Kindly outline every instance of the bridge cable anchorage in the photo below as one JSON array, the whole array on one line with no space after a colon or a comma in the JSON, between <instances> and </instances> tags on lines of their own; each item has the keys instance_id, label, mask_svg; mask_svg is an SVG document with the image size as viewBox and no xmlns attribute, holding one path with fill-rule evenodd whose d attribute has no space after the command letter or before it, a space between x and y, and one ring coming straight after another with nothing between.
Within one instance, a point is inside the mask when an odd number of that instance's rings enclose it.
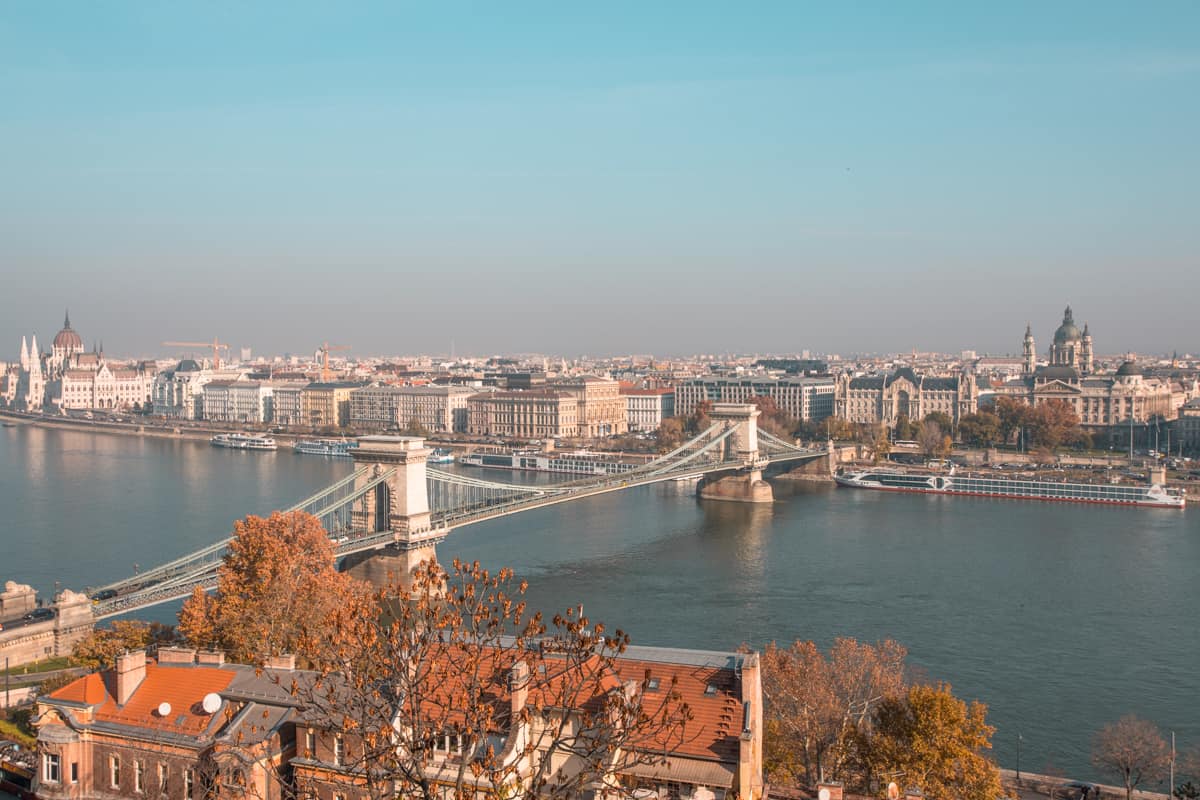
<instances>
[{"instance_id":1,"label":"bridge cable anchorage","mask_svg":"<svg viewBox=\"0 0 1200 800\"><path fill-rule=\"evenodd\" d=\"M746 456L727 452L726 444L739 428L718 421L704 431L653 461L618 473L589 476L556 484L526 485L494 482L431 468L425 470L431 528L443 536L453 528L535 508L678 477L747 468ZM389 518L386 530L368 530L367 521L374 513L367 504L381 501L375 496L378 487L389 482L397 474L394 467L371 475L372 467L365 466L286 510L313 513L330 535L338 557L391 544L397 537ZM113 590L117 596L93 603L95 618L102 619L185 597L198 586L209 592L216 587L218 569L232 537L227 537L217 543L140 574L104 586L95 591ZM759 429L759 452L748 464L752 466L822 456L824 452L799 448Z\"/></svg>"}]
</instances>

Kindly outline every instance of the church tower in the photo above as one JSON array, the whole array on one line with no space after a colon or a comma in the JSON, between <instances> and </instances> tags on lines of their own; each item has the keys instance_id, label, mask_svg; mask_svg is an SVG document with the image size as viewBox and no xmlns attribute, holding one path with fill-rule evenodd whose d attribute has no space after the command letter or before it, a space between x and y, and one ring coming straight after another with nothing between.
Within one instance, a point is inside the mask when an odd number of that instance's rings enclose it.
<instances>
[{"instance_id":1,"label":"church tower","mask_svg":"<svg viewBox=\"0 0 1200 800\"><path fill-rule=\"evenodd\" d=\"M1080 373L1086 375L1093 373L1093 354L1092 339L1086 322L1082 334L1080 360Z\"/></svg>"},{"instance_id":2,"label":"church tower","mask_svg":"<svg viewBox=\"0 0 1200 800\"><path fill-rule=\"evenodd\" d=\"M35 333L32 339L32 344L29 356L29 366L26 371L27 377L24 401L26 409L40 409L45 401L45 383L42 371L41 358Z\"/></svg>"},{"instance_id":3,"label":"church tower","mask_svg":"<svg viewBox=\"0 0 1200 800\"><path fill-rule=\"evenodd\" d=\"M1031 330L1031 326L1027 323L1027 328L1024 336L1023 345L1023 350L1024 370L1025 374L1034 374L1036 367L1036 351L1034 338Z\"/></svg>"},{"instance_id":4,"label":"church tower","mask_svg":"<svg viewBox=\"0 0 1200 800\"><path fill-rule=\"evenodd\" d=\"M20 355L20 369L23 371L28 371L30 362L28 347L26 339L23 335L22 339Z\"/></svg>"}]
</instances>

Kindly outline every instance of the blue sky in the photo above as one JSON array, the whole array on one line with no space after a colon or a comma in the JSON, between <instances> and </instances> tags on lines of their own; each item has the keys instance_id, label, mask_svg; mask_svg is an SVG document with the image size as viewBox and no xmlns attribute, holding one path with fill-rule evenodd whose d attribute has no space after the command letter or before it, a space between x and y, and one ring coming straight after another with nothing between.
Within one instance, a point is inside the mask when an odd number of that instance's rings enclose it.
<instances>
[{"instance_id":1,"label":"blue sky","mask_svg":"<svg viewBox=\"0 0 1200 800\"><path fill-rule=\"evenodd\" d=\"M629 4L44 3L0 4L0 266L4 357L14 358L22 333L51 338L67 305L85 338L103 338L109 352L151 354L161 339L219 337L263 351L311 351L323 340L350 343L359 354L430 351L555 353L946 350L1017 351L1026 321L1045 345L1068 301L1091 327L1101 352L1200 350L1194 311L1200 291L1200 44L1200 5L1193 3Z\"/></svg>"}]
</instances>

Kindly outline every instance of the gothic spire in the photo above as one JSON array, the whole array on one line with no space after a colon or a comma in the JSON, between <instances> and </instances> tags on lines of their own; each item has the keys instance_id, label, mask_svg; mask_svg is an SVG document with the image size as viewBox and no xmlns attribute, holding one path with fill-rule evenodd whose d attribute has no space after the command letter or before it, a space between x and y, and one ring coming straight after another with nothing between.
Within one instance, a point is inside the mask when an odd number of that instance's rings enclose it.
<instances>
[{"instance_id":1,"label":"gothic spire","mask_svg":"<svg viewBox=\"0 0 1200 800\"><path fill-rule=\"evenodd\" d=\"M64 325L64 329L70 329L69 309L65 311Z\"/></svg>"}]
</instances>

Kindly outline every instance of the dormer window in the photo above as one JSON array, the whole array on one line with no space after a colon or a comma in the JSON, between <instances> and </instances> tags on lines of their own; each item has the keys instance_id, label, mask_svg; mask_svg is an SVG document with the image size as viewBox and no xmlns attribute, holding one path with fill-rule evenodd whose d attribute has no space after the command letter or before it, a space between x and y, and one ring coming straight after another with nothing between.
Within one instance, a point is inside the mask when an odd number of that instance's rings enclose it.
<instances>
[{"instance_id":1,"label":"dormer window","mask_svg":"<svg viewBox=\"0 0 1200 800\"><path fill-rule=\"evenodd\" d=\"M652 677L654 678L649 678L646 685L647 691L655 691L659 690L660 686L660 679L656 677Z\"/></svg>"},{"instance_id":2,"label":"dormer window","mask_svg":"<svg viewBox=\"0 0 1200 800\"><path fill-rule=\"evenodd\" d=\"M705 696L712 696L716 695L718 691L718 687L714 684L709 683L706 687L705 692Z\"/></svg>"}]
</instances>

